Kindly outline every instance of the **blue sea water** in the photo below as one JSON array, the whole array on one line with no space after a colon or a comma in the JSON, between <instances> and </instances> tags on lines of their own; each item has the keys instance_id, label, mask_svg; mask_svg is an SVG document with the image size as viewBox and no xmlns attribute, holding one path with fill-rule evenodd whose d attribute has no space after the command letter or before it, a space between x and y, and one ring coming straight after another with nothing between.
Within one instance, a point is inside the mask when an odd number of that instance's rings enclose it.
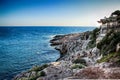
<instances>
[{"instance_id":1,"label":"blue sea water","mask_svg":"<svg viewBox=\"0 0 120 80\"><path fill-rule=\"evenodd\" d=\"M49 41L53 38L51 37L58 34L63 34L74 33L88 31L92 30L96 27L41 27L43 26L37 27L22 27L18 26L20 27L0 27L0 80L10 80L17 74L30 68L35 65L40 65L46 63L52 62L56 60L60 57L59 51L55 50L52 46L51 48Z\"/></svg>"}]
</instances>

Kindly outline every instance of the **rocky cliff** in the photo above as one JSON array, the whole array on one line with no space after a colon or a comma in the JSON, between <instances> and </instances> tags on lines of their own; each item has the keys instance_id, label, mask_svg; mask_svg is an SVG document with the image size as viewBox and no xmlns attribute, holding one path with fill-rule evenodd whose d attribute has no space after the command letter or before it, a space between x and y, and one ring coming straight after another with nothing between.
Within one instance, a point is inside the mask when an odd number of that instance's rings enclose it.
<instances>
[{"instance_id":1,"label":"rocky cliff","mask_svg":"<svg viewBox=\"0 0 120 80\"><path fill-rule=\"evenodd\" d=\"M64 58L65 60L67 55L68 56L73 55L79 52L80 53L82 53L83 49L86 49L86 46L89 41L89 39L90 35L89 37L90 32L86 32L82 33L71 34L65 35L59 35L55 36L50 42L52 47L53 45L55 48L55 49L59 50L61 55L60 59L64 60L62 59Z\"/></svg>"},{"instance_id":2,"label":"rocky cliff","mask_svg":"<svg viewBox=\"0 0 120 80\"><path fill-rule=\"evenodd\" d=\"M64 35L59 35L55 36L50 42L52 47L53 45L55 48L56 49L60 51L61 57L55 62L50 63L42 66L36 66L31 69L30 70L17 75L14 79L15 80L42 80L40 79L47 80L55 80L64 78L72 76L76 73L76 70L80 70L79 69L87 67L87 66L95 64L95 59L98 58L99 50L98 51L95 47L93 51L92 49L86 50L87 45L90 40L90 32L83 32L85 33L80 33ZM95 53L97 52L98 54Z\"/></svg>"},{"instance_id":3,"label":"rocky cliff","mask_svg":"<svg viewBox=\"0 0 120 80\"><path fill-rule=\"evenodd\" d=\"M30 71L22 72L22 73L15 76L13 80L57 80L66 79L70 80L79 79L114 79L114 78L116 79L120 78L119 73L120 75L120 70L119 66L120 66L119 64L111 61L112 62L104 61L105 60L111 58L113 55L110 54L110 58L107 54L107 56L100 54L100 48L99 50L96 46L91 48L92 47L87 48L87 47L91 41L92 32L83 32L85 33L80 33L64 35L57 35L50 41L51 45L52 46L56 49L59 50L61 55L59 59L55 62L54 62L40 66L36 66L29 70ZM117 57L117 58L114 55L115 59L119 59L119 52L116 53ZM97 30L96 33L94 31L94 35L100 31L98 30ZM116 60L118 61L120 60ZM94 43L95 45L95 42Z\"/></svg>"}]
</instances>

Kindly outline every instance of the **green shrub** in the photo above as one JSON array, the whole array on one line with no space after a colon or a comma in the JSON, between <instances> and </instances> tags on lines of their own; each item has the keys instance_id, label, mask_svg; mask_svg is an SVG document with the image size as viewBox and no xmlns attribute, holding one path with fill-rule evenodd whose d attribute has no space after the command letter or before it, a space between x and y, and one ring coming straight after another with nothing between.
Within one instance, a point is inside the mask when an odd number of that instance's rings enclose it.
<instances>
[{"instance_id":1,"label":"green shrub","mask_svg":"<svg viewBox=\"0 0 120 80\"><path fill-rule=\"evenodd\" d=\"M46 76L46 73L44 71L40 71L40 73L38 72L39 73L35 75L37 76L32 76L28 79L26 80L35 80L40 77Z\"/></svg>"},{"instance_id":2,"label":"green shrub","mask_svg":"<svg viewBox=\"0 0 120 80\"><path fill-rule=\"evenodd\" d=\"M96 61L99 63L104 62L108 62L110 59L111 58L115 55L112 53L113 54L109 54L105 56L103 56L100 60Z\"/></svg>"},{"instance_id":3,"label":"green shrub","mask_svg":"<svg viewBox=\"0 0 120 80\"><path fill-rule=\"evenodd\" d=\"M115 63L119 65L120 68L120 57L119 60L115 62Z\"/></svg>"},{"instance_id":4,"label":"green shrub","mask_svg":"<svg viewBox=\"0 0 120 80\"><path fill-rule=\"evenodd\" d=\"M41 66L35 66L29 71L37 71L35 72L40 71L48 67L50 65L47 64L45 64Z\"/></svg>"},{"instance_id":5,"label":"green shrub","mask_svg":"<svg viewBox=\"0 0 120 80\"><path fill-rule=\"evenodd\" d=\"M88 44L87 49L92 48L94 48L96 45L96 41L95 40L91 40Z\"/></svg>"},{"instance_id":6,"label":"green shrub","mask_svg":"<svg viewBox=\"0 0 120 80\"><path fill-rule=\"evenodd\" d=\"M40 76L46 76L46 73L43 71L41 71L40 74Z\"/></svg>"},{"instance_id":7,"label":"green shrub","mask_svg":"<svg viewBox=\"0 0 120 80\"><path fill-rule=\"evenodd\" d=\"M37 74L37 76L41 77L42 76L46 76L46 73L43 71L39 71Z\"/></svg>"},{"instance_id":8,"label":"green shrub","mask_svg":"<svg viewBox=\"0 0 120 80\"><path fill-rule=\"evenodd\" d=\"M114 52L103 56L100 60L97 60L98 63L105 62L109 62L110 61L115 62L119 62L120 60L120 52L116 53L117 52Z\"/></svg>"},{"instance_id":9,"label":"green shrub","mask_svg":"<svg viewBox=\"0 0 120 80\"><path fill-rule=\"evenodd\" d=\"M117 10L115 11L110 15L115 15L120 16L120 10Z\"/></svg>"},{"instance_id":10,"label":"green shrub","mask_svg":"<svg viewBox=\"0 0 120 80\"><path fill-rule=\"evenodd\" d=\"M91 32L90 36L91 35L90 39L92 40L88 43L87 49L92 48L96 46L96 39L99 33L100 29L101 28L96 28Z\"/></svg>"},{"instance_id":11,"label":"green shrub","mask_svg":"<svg viewBox=\"0 0 120 80\"><path fill-rule=\"evenodd\" d=\"M108 34L107 32L107 35L97 44L97 48L100 49L101 54L105 55L110 53L115 52L116 48L116 46L119 42L120 44L120 32L115 32L111 30Z\"/></svg>"},{"instance_id":12,"label":"green shrub","mask_svg":"<svg viewBox=\"0 0 120 80\"><path fill-rule=\"evenodd\" d=\"M86 65L86 61L83 59L77 59L72 62L76 64L78 63L82 63L80 64Z\"/></svg>"},{"instance_id":13,"label":"green shrub","mask_svg":"<svg viewBox=\"0 0 120 80\"><path fill-rule=\"evenodd\" d=\"M86 67L82 64L73 64L71 68L74 69L78 69L76 68L80 69Z\"/></svg>"}]
</instances>

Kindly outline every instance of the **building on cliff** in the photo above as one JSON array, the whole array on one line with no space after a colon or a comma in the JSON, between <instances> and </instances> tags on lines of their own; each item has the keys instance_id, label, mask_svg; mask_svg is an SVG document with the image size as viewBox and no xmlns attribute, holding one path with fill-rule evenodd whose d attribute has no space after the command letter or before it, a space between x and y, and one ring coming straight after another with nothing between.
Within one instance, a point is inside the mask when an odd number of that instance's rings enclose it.
<instances>
[{"instance_id":1,"label":"building on cliff","mask_svg":"<svg viewBox=\"0 0 120 80\"><path fill-rule=\"evenodd\" d=\"M96 40L96 44L100 42L102 40L106 33L107 33L111 30L114 30L117 31L115 32L120 31L120 11L118 10L114 12L113 12L110 17L106 18L108 17L104 17L104 19L101 19L97 22L101 24L100 27L100 34L99 34L97 39Z\"/></svg>"},{"instance_id":2,"label":"building on cliff","mask_svg":"<svg viewBox=\"0 0 120 80\"><path fill-rule=\"evenodd\" d=\"M108 18L105 17L104 19L99 19L101 20L97 22L102 24L100 26L101 32L101 33L105 33L109 32L110 29L117 30L118 30L119 26L118 24L117 15L112 15Z\"/></svg>"}]
</instances>

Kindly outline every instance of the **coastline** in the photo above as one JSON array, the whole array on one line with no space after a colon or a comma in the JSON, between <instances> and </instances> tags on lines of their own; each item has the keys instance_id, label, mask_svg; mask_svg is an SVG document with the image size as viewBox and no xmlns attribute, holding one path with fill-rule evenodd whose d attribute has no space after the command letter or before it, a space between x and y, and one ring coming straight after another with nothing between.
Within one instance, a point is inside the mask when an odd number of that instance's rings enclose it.
<instances>
[{"instance_id":1,"label":"coastline","mask_svg":"<svg viewBox=\"0 0 120 80\"><path fill-rule=\"evenodd\" d=\"M70 45L72 44L75 45L75 47L79 47L79 49L82 47L77 46L79 45L75 43L79 43L79 41L83 39L83 40L87 40L89 37L89 35L87 35L91 32L89 31L85 31L87 32L79 33L70 34L62 35L57 35L53 37L54 38L50 40L51 45L50 43L50 45L60 52L60 56L61 55L59 59L58 60L64 57L65 55L73 53L69 51L71 50L69 50L71 46L72 48L72 45ZM76 49L76 51L74 53L78 51ZM69 43L72 43L70 44Z\"/></svg>"},{"instance_id":2,"label":"coastline","mask_svg":"<svg viewBox=\"0 0 120 80\"><path fill-rule=\"evenodd\" d=\"M36 66L24 73L22 73L16 76L13 80L66 80L85 79L120 79L120 36L120 27L119 23L120 19L120 11L118 10L114 12L113 12L109 18L101 19L98 22L103 24L99 27L101 28L97 28L92 31L88 31L80 33L71 34L59 35L54 36L52 40L50 40L51 46L54 46L55 49L59 51L60 51L60 58L55 62L48 63L41 66ZM111 22L112 24L109 23Z\"/></svg>"},{"instance_id":3,"label":"coastline","mask_svg":"<svg viewBox=\"0 0 120 80\"><path fill-rule=\"evenodd\" d=\"M51 28L51 30L48 29L51 27L47 28L43 28L39 27L37 28L33 26L32 28L30 27L16 28L18 27L12 28L13 27L3 28L5 29L1 31L5 32L4 30L11 31L13 31L9 33L11 34L15 34L15 35L8 36L11 38L15 38L9 42L11 43L9 43L8 40L9 38L6 37L6 40L4 42L5 44L8 43L13 47L8 46L10 50L7 49L3 51L5 51L9 50L7 51L12 55L14 56L12 57L16 59L15 60L11 58L7 58L6 56L6 60L7 59L5 63L6 64L12 65L12 68L11 66L7 66L3 67L2 71L4 71L7 73L5 74L1 72L1 74L0 78L3 79L7 79L11 80L14 76L24 71L26 71L35 66L35 65L41 65L47 63L53 62L57 60L60 56L60 55L59 51L55 50L54 47L51 47L49 42L52 38L50 36L59 34L61 35L71 33L77 33L78 31L81 32L81 30L85 31L89 30L89 29L85 27L86 28L80 28L82 27L76 28L70 28L72 27L68 28L63 28L65 27L57 28ZM22 39L19 40L19 43L21 44L16 44L17 41L18 42L16 39L17 39L17 36L21 36ZM8 67L11 67L11 72L8 71L10 70L4 70ZM15 63L17 64L14 64L8 62L12 60ZM16 47L13 45L10 44L15 42L16 46ZM42 31L45 33L46 32L48 33L44 35L45 34L42 34ZM34 64L34 61L30 61L34 59L36 64ZM31 48L31 50L26 50L29 48ZM90 30L93 30L93 28L90 28ZM23 52L20 52L20 54L17 52L21 51ZM20 58L21 56L25 56L21 58ZM33 65L28 65L28 64L32 64ZM19 65L19 67L15 66L18 65ZM6 55L4 54L0 56ZM21 65L20 63L24 63ZM18 33L20 33L21 34L16 34ZM6 44L5 47L7 47ZM29 61L28 61L29 59L31 60ZM18 60L19 61L21 62L19 63ZM29 35L28 33L29 30ZM32 35L34 36L29 36ZM35 44L32 43L34 42ZM1 59L0 61L2 62ZM23 32L24 30L24 34ZM42 35L41 37L41 33ZM29 51L29 55L28 53ZM12 30L13 29L15 30ZM67 29L69 30L66 30ZM27 36L24 36L25 35ZM13 41L14 40L16 41ZM22 45L24 46L21 46ZM19 47L20 46L22 47ZM24 48L25 47L27 48ZM45 48L42 48L43 47Z\"/></svg>"},{"instance_id":4,"label":"coastline","mask_svg":"<svg viewBox=\"0 0 120 80\"><path fill-rule=\"evenodd\" d=\"M97 60L101 59L101 55L99 49L96 48L96 47L88 49L87 48L89 41L90 43L91 32L94 32L92 31L87 31L87 32L71 34L62 35L58 35L54 36L52 40L50 40L51 46L53 46L56 50L60 51L61 57L54 62L49 63L41 66L36 66L27 71L17 75L18 76L15 76L13 80L48 80L62 80L62 79L66 80L73 79L71 80L78 79L91 79L89 78L96 79L107 79L111 78L112 75L114 75L114 72L112 73L109 72L113 71L117 72L118 74L120 73L116 71L119 71L120 69L117 65L115 68L114 63L106 62L101 63L97 63ZM94 77L93 75L92 73L94 73ZM120 78L120 77L116 76L119 77L116 79Z\"/></svg>"},{"instance_id":5,"label":"coastline","mask_svg":"<svg viewBox=\"0 0 120 80\"><path fill-rule=\"evenodd\" d=\"M49 64L47 65L53 66L57 64L58 65L63 66L63 63L65 65L68 61L69 63L67 65L69 64L69 69L71 68L72 62L71 63L72 58L70 60L70 56L71 58L72 57L71 53L71 52L66 51L65 49L70 49L66 46L64 45L68 45L70 47L73 45L67 43L71 43L72 42L74 44L76 40L76 43L79 43L81 37L81 39L82 39L86 38L84 39L87 40L89 35L87 35L91 32L89 31L81 33L80 33L69 34L61 35L55 35L50 41L51 44L50 45L60 52L60 56L61 54L60 58L57 59L56 62L47 63ZM18 76L15 76L13 80L15 80L21 78L23 77L21 76L23 76L29 71L25 72L21 72L23 73L16 75ZM73 71L69 70L70 72L69 74L63 77L63 78L68 77L74 74L72 72ZM80 44L83 43L85 42L80 42ZM67 58L65 57L69 57L69 60L68 58ZM77 47L80 45L75 46ZM62 46L62 47L59 46L63 45ZM81 48L80 46L79 49ZM47 78L48 79L51 77ZM52 79L54 80L54 78ZM56 42L57 41L59 42ZM66 42L67 41L69 42Z\"/></svg>"}]
</instances>

